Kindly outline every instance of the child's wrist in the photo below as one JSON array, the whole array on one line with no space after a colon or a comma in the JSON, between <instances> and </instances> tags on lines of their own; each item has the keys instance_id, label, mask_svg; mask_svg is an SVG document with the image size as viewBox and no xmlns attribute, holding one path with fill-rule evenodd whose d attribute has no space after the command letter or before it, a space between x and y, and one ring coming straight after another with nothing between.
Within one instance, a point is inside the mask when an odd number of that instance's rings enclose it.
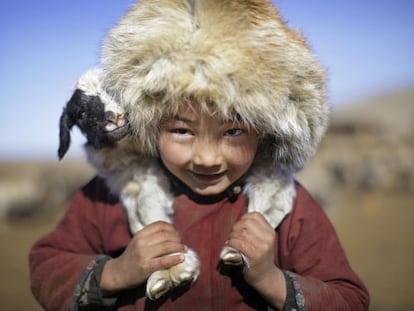
<instances>
[{"instance_id":1,"label":"child's wrist","mask_svg":"<svg viewBox=\"0 0 414 311\"><path fill-rule=\"evenodd\" d=\"M285 303L287 294L286 283L285 277L283 273L278 267L274 266L271 270L266 273L264 273L262 277L257 279L252 283L250 285L255 288L268 303L280 310L282 310Z\"/></svg>"},{"instance_id":2,"label":"child's wrist","mask_svg":"<svg viewBox=\"0 0 414 311\"><path fill-rule=\"evenodd\" d=\"M111 259L105 263L102 274L100 285L101 290L107 293L115 293L123 289L123 286L121 281L119 278L120 274L116 272L117 270L117 262L116 264L117 259Z\"/></svg>"}]
</instances>

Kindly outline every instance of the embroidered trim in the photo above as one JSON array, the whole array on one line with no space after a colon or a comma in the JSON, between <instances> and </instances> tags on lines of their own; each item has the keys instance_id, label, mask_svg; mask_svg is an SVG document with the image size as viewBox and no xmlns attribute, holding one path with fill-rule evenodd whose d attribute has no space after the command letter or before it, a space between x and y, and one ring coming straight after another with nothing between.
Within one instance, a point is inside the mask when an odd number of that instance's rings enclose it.
<instances>
[{"instance_id":1,"label":"embroidered trim","mask_svg":"<svg viewBox=\"0 0 414 311\"><path fill-rule=\"evenodd\" d=\"M286 304L284 310L289 311L304 311L306 310L304 294L299 281L295 273L294 273L290 271L284 270L285 278L286 276L287 280L288 295ZM295 306L292 306L292 301L290 300L294 297L294 302ZM288 296L293 295L294 296L292 297Z\"/></svg>"},{"instance_id":2,"label":"embroidered trim","mask_svg":"<svg viewBox=\"0 0 414 311\"><path fill-rule=\"evenodd\" d=\"M102 265L102 264L110 259L110 257L106 255L99 255L91 261L85 269L80 278L75 288L71 308L70 306L70 311L78 311L81 306L88 305L89 301L88 297L89 289L89 285L90 281L95 269L98 265Z\"/></svg>"}]
</instances>

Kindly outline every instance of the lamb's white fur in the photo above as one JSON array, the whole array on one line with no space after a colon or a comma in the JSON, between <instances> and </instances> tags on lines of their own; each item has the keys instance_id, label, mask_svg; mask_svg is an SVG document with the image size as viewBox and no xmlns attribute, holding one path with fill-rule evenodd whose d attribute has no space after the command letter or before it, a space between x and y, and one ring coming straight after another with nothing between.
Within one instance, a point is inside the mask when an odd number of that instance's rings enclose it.
<instances>
[{"instance_id":1,"label":"lamb's white fur","mask_svg":"<svg viewBox=\"0 0 414 311\"><path fill-rule=\"evenodd\" d=\"M169 181L162 169L157 158L140 153L139 145L133 137L127 137L116 143L117 147L112 147L97 149L87 145L85 147L88 160L106 180L111 191L120 196L121 201L127 213L131 232L136 233L145 226L159 220L172 223L173 207L173 198L169 190ZM294 183L290 176L274 169L272 161L264 161L258 159L253 166L246 181L244 193L249 199L248 212L261 212L272 226L276 227L291 210L295 192ZM195 282L200 272L197 255L189 248L186 253L184 262L167 270L153 272L147 282L147 296L155 300L172 288L184 282ZM91 96L99 96L105 106L105 111L111 111L118 114L123 114L123 110L102 88L100 82L101 70L93 69L83 75L79 80L76 87ZM248 265L248 259L237 251L229 247L224 247L220 256L224 263L233 264Z\"/></svg>"}]
</instances>

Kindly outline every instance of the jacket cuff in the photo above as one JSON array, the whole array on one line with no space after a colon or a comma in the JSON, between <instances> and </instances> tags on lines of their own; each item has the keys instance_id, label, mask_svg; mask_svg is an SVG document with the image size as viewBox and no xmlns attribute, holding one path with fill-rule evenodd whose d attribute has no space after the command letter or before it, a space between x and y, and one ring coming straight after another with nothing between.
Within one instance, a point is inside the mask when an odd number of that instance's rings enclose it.
<instances>
[{"instance_id":1,"label":"jacket cuff","mask_svg":"<svg viewBox=\"0 0 414 311\"><path fill-rule=\"evenodd\" d=\"M90 262L84 271L79 281L76 286L73 298L73 302L70 311L78 311L100 308L100 310L110 310L115 305L118 295L111 294L109 295L103 292L100 288L100 283L104 266L107 261L111 259L111 257L104 255L100 255Z\"/></svg>"},{"instance_id":2,"label":"jacket cuff","mask_svg":"<svg viewBox=\"0 0 414 311\"><path fill-rule=\"evenodd\" d=\"M282 270L285 276L287 289L287 295L285 305L282 311L305 311L305 301L302 289L295 273L286 270Z\"/></svg>"}]
</instances>

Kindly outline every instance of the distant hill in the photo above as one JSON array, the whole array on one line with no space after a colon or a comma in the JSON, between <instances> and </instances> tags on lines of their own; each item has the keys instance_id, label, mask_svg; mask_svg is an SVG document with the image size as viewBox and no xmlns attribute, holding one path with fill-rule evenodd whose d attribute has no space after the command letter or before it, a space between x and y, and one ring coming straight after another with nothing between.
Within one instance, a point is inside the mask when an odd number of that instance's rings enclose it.
<instances>
[{"instance_id":1,"label":"distant hill","mask_svg":"<svg viewBox=\"0 0 414 311\"><path fill-rule=\"evenodd\" d=\"M414 86L413 88L401 89L394 92L388 93L364 100L344 105L340 108L333 111L332 120L332 130L335 126L346 125L354 125L358 127L365 127L372 126L381 131L378 134L385 137L406 138L413 138L414 130Z\"/></svg>"},{"instance_id":2,"label":"distant hill","mask_svg":"<svg viewBox=\"0 0 414 311\"><path fill-rule=\"evenodd\" d=\"M350 187L362 191L373 189L384 191L405 191L414 192L414 88L400 90L347 105L333 111L331 123L316 155L297 177L302 182L313 192L320 201L327 204L336 190L342 187Z\"/></svg>"},{"instance_id":3,"label":"distant hill","mask_svg":"<svg viewBox=\"0 0 414 311\"><path fill-rule=\"evenodd\" d=\"M44 162L17 162L0 162L0 222L3 220L16 220L24 218L44 218L54 214L59 211L64 207L75 190L88 181L95 172L86 162L60 162L56 161Z\"/></svg>"}]
</instances>

